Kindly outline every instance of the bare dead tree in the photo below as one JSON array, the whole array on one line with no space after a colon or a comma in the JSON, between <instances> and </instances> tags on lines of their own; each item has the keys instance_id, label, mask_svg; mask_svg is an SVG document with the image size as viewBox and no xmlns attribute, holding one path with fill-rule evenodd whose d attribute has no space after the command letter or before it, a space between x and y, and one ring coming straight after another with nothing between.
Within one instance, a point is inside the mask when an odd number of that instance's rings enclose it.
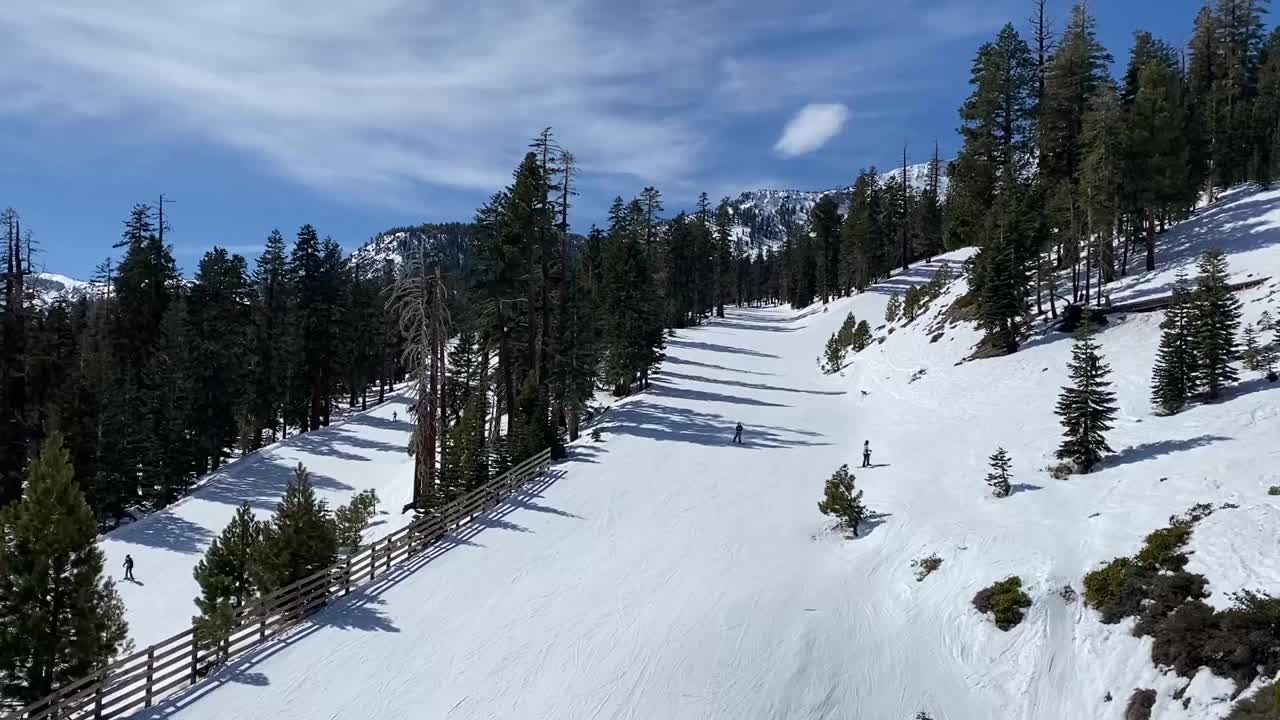
<instances>
[{"instance_id":1,"label":"bare dead tree","mask_svg":"<svg viewBox=\"0 0 1280 720\"><path fill-rule=\"evenodd\" d=\"M415 380L415 402L411 409L417 424L412 441L415 469L413 500L405 509L429 510L437 497L437 451L443 444L443 412L441 388L444 384L445 352L449 328L446 290L438 267L428 268L419 249L407 258L402 275L393 286L386 307L396 314L405 346L402 357L404 363Z\"/></svg>"}]
</instances>

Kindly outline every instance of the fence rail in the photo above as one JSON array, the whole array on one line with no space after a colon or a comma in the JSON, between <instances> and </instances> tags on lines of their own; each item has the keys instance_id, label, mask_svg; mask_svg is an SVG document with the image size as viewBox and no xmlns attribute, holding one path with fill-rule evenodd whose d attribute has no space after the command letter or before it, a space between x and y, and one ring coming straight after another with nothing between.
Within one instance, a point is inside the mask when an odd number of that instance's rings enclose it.
<instances>
[{"instance_id":1,"label":"fence rail","mask_svg":"<svg viewBox=\"0 0 1280 720\"><path fill-rule=\"evenodd\" d=\"M195 684L230 658L259 647L325 606L331 599L349 594L351 590L384 574L403 561L421 553L453 529L500 504L550 465L550 450L523 461L498 478L402 528L358 548L333 565L247 603L238 611L236 626L215 647L199 640L192 627L146 648L117 659L106 666L13 713L3 715L3 720L50 720L72 718L112 720L149 707L172 692Z\"/></svg>"}]
</instances>

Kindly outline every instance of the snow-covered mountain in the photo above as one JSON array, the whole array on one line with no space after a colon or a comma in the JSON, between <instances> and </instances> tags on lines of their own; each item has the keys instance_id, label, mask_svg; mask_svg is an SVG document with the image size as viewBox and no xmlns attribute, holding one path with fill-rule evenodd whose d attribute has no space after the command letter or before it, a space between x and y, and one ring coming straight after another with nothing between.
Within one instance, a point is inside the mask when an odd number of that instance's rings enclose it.
<instances>
[{"instance_id":1,"label":"snow-covered mountain","mask_svg":"<svg viewBox=\"0 0 1280 720\"><path fill-rule=\"evenodd\" d=\"M76 279L61 274L45 272L40 272L30 277L28 281L38 301L42 303L47 303L59 296L64 296L70 299L75 299L94 292L98 287L95 283Z\"/></svg>"},{"instance_id":2,"label":"snow-covered mountain","mask_svg":"<svg viewBox=\"0 0 1280 720\"><path fill-rule=\"evenodd\" d=\"M743 242L746 249L753 251L780 246L785 234L784 229L790 218L801 223L821 198L830 195L838 195L842 212L847 210L848 196L852 188L849 186L819 191L762 189L744 192L730 202L735 218L736 234ZM930 162L906 166L908 186L920 192L928 186ZM901 183L903 168L878 174L881 186ZM941 194L945 196L948 186L947 163L942 162L939 169Z\"/></svg>"}]
</instances>

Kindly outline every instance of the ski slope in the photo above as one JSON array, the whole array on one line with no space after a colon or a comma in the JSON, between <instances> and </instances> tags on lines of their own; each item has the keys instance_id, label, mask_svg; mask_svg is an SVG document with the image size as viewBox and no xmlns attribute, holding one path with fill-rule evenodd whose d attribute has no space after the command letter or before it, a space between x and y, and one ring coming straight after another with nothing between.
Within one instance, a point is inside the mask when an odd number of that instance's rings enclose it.
<instances>
[{"instance_id":1,"label":"ski slope","mask_svg":"<svg viewBox=\"0 0 1280 720\"><path fill-rule=\"evenodd\" d=\"M228 464L203 479L191 495L167 507L99 537L99 545L106 555L106 570L115 580L126 607L131 639L139 650L188 628L196 609L193 600L200 592L192 572L213 539L219 535L241 503L248 501L260 518L269 518L299 462L306 466L318 496L334 507L346 503L354 494L370 488L378 492L382 514L371 523L370 536L386 534L403 520L399 510L411 493L412 461L405 450L413 427L407 420L407 400L392 392L385 403L318 430L286 439ZM134 582L124 581L123 561L127 554L135 559Z\"/></svg>"},{"instance_id":2,"label":"ski slope","mask_svg":"<svg viewBox=\"0 0 1280 720\"><path fill-rule=\"evenodd\" d=\"M899 275L858 297L806 309L739 309L705 326L676 333L651 391L620 402L605 418L603 443L580 442L544 483L450 539L449 547L412 572L394 573L143 716L190 720L355 718L726 718L910 718L925 710L936 720L1119 719L1134 687L1160 691L1153 717L1204 720L1225 715L1231 684L1202 673L1187 688L1188 708L1169 696L1188 682L1151 666L1149 641L1130 637L1128 624L1103 626L1092 611L1058 594L1104 560L1134 553L1145 535L1197 502L1238 504L1205 520L1194 533L1192 571L1206 573L1217 604L1242 587L1280 593L1280 504L1266 489L1279 483L1280 388L1249 376L1222 401L1165 418L1152 415L1147 388L1161 314L1117 316L1098 337L1113 371L1120 409L1110 441L1116 452L1097 473L1058 481L1046 474L1061 432L1053 408L1070 353L1069 336L1039 335L1011 357L962 363L979 336L971 326L938 324L939 314L965 289L961 280L909 327L897 323L838 376L819 375L816 358L847 312L880 326L889 293L926 281L938 263L960 263L961 253ZM1112 291L1113 302L1157 295L1210 243L1227 248L1236 278L1270 276L1264 286L1242 293L1248 321L1280 309L1280 192L1233 194L1162 238L1158 272L1126 278ZM815 509L826 477L847 461L875 516L856 539L846 537ZM1022 625L1003 633L970 606L975 591L1013 573L1034 600ZM1013 456L1015 493L994 499L983 482L987 459L1001 445ZM936 553L944 565L917 583L911 561ZM875 468L857 469L862 440L870 440ZM738 421L746 427L741 448L728 442Z\"/></svg>"}]
</instances>

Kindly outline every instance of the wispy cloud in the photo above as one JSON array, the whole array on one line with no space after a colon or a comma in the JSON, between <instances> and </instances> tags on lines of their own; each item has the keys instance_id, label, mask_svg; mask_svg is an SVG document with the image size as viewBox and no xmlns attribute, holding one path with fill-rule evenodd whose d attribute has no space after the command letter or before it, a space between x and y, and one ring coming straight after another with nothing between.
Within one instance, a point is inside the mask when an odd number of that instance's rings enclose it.
<instances>
[{"instance_id":1,"label":"wispy cloud","mask_svg":"<svg viewBox=\"0 0 1280 720\"><path fill-rule=\"evenodd\" d=\"M781 156L790 158L810 153L820 148L843 130L849 116L849 110L845 105L837 103L829 104L808 104L794 115L784 128L781 136L774 147Z\"/></svg>"},{"instance_id":2,"label":"wispy cloud","mask_svg":"<svg viewBox=\"0 0 1280 720\"><path fill-rule=\"evenodd\" d=\"M271 171L334 195L396 204L409 201L426 186L490 191L506 183L528 137L550 124L589 172L630 178L639 183L686 184L710 177L709 156L724 142L726 124L746 122L766 108L747 99L769 97L792 103L815 96L813 85L826 86L826 96L848 103L871 84L850 82L870 69L903 64L921 49L920 37L941 32L912 11L938 6L937 0L904 0L889 19L873 11L879 0L817 0L780 30L776 3L756 0L704 3L662 0L641 4L582 0L263 0L230 3L219 0L44 0L18 3L0 16L6 47L0 70L0 118L62 115L111 124L138 138L191 138L232 148ZM832 105L778 145L781 152L794 154L844 122L845 112ZM805 42L812 33L828 33L824 43Z\"/></svg>"}]
</instances>

